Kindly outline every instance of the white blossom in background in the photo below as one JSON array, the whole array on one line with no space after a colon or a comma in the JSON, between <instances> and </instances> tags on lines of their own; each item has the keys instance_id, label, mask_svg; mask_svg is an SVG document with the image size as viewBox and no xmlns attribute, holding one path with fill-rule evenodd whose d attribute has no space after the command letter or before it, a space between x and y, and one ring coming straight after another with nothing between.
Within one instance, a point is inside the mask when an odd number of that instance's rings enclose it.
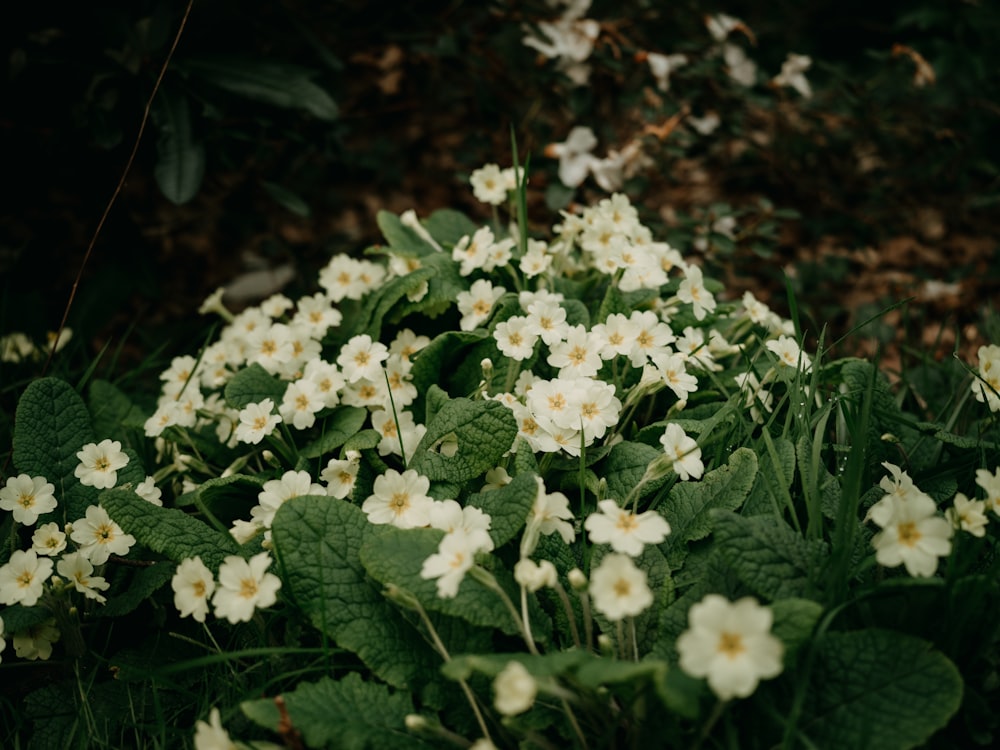
<instances>
[{"instance_id":1,"label":"white blossom in background","mask_svg":"<svg viewBox=\"0 0 1000 750\"><path fill-rule=\"evenodd\" d=\"M687 55L678 53L667 55L655 52L649 52L645 54L645 59L656 82L656 86L660 91L667 92L670 88L670 77L672 73L689 62Z\"/></svg>"},{"instance_id":2,"label":"white blossom in background","mask_svg":"<svg viewBox=\"0 0 1000 750\"><path fill-rule=\"evenodd\" d=\"M987 404L991 412L1000 411L1000 345L984 345L978 349L978 378L973 381L971 387L977 401Z\"/></svg>"},{"instance_id":3,"label":"white blossom in background","mask_svg":"<svg viewBox=\"0 0 1000 750\"><path fill-rule=\"evenodd\" d=\"M685 481L689 479L700 479L704 471L704 465L701 459L701 450L694 439L688 436L680 425L671 422L666 428L664 433L660 438L667 459L671 461L673 470L681 481Z\"/></svg>"},{"instance_id":4,"label":"white blossom in background","mask_svg":"<svg viewBox=\"0 0 1000 750\"><path fill-rule=\"evenodd\" d=\"M527 34L522 40L525 45L535 49L547 58L556 60L557 69L564 73L577 86L587 85L591 68L585 61L590 57L594 44L600 33L600 25L596 20L583 18L590 6L592 0L558 0L550 5L562 4L566 6L563 15L554 22L544 21L537 22L537 29L525 24L524 29Z\"/></svg>"},{"instance_id":5,"label":"white blossom in background","mask_svg":"<svg viewBox=\"0 0 1000 750\"><path fill-rule=\"evenodd\" d=\"M503 716L514 716L528 710L533 704L537 695L537 684L534 678L520 662L510 661L493 680L494 706Z\"/></svg>"},{"instance_id":6,"label":"white blossom in background","mask_svg":"<svg viewBox=\"0 0 1000 750\"><path fill-rule=\"evenodd\" d=\"M482 279L474 281L468 291L459 292L456 298L457 307L462 316L460 323L460 329L464 331L472 331L487 319L494 305L507 290L501 286L494 286L489 280Z\"/></svg>"},{"instance_id":7,"label":"white blossom in background","mask_svg":"<svg viewBox=\"0 0 1000 750\"><path fill-rule=\"evenodd\" d=\"M438 598L454 598L467 571L473 566L475 556L478 552L492 550L493 544L488 533L479 529L469 530L460 528L445 534L436 552L424 560L420 573L422 579L436 579L436 587Z\"/></svg>"},{"instance_id":8,"label":"white blossom in background","mask_svg":"<svg viewBox=\"0 0 1000 750\"><path fill-rule=\"evenodd\" d=\"M652 510L637 514L619 506L615 500L607 499L598 502L599 512L589 515L584 525L592 542L600 544L609 544L613 550L634 557L639 556L646 544L660 544L671 531L669 524L656 512Z\"/></svg>"},{"instance_id":9,"label":"white blossom in background","mask_svg":"<svg viewBox=\"0 0 1000 750\"><path fill-rule=\"evenodd\" d=\"M808 355L803 352L795 339L789 336L781 336L776 339L767 341L765 345L767 349L776 355L779 368L786 371L800 370L804 373L811 370L811 360Z\"/></svg>"},{"instance_id":10,"label":"white blossom in background","mask_svg":"<svg viewBox=\"0 0 1000 750\"><path fill-rule=\"evenodd\" d=\"M954 496L952 506L945 511L945 516L955 529L961 530L980 538L984 537L988 520L985 501L970 500L967 496L959 492Z\"/></svg>"},{"instance_id":11,"label":"white blossom in background","mask_svg":"<svg viewBox=\"0 0 1000 750\"><path fill-rule=\"evenodd\" d=\"M190 617L199 622L204 622L209 610L209 604L216 586L212 572L204 564L199 556L181 560L171 581L171 586L174 592L174 604L181 617Z\"/></svg>"},{"instance_id":12,"label":"white blossom in background","mask_svg":"<svg viewBox=\"0 0 1000 750\"><path fill-rule=\"evenodd\" d=\"M883 529L871 538L878 563L886 567L896 567L903 564L910 575L916 577L930 577L936 572L939 558L947 556L951 551L954 528L948 520L938 515L935 502L924 493L918 492L902 498L887 494L883 512L868 514Z\"/></svg>"},{"instance_id":13,"label":"white blossom in background","mask_svg":"<svg viewBox=\"0 0 1000 750\"><path fill-rule=\"evenodd\" d=\"M110 585L103 576L94 576L94 564L81 552L75 552L64 555L59 561L56 567L59 575L71 582L76 590L88 598L93 599L99 603L106 603L106 597L99 592L108 590Z\"/></svg>"},{"instance_id":14,"label":"white blossom in background","mask_svg":"<svg viewBox=\"0 0 1000 750\"><path fill-rule=\"evenodd\" d=\"M472 172L470 181L475 197L481 202L492 205L501 205L506 202L508 193L507 182L498 164L488 164Z\"/></svg>"},{"instance_id":15,"label":"white blossom in background","mask_svg":"<svg viewBox=\"0 0 1000 750\"><path fill-rule=\"evenodd\" d=\"M594 607L611 621L619 621L626 617L639 615L653 603L653 594L648 584L646 572L635 565L630 556L614 552L604 556L598 566L591 572L589 591Z\"/></svg>"},{"instance_id":16,"label":"white blossom in background","mask_svg":"<svg viewBox=\"0 0 1000 750\"><path fill-rule=\"evenodd\" d=\"M992 473L985 469L977 469L976 474L976 484L986 492L985 502L988 508L1000 517L1000 466Z\"/></svg>"},{"instance_id":17,"label":"white blossom in background","mask_svg":"<svg viewBox=\"0 0 1000 750\"><path fill-rule=\"evenodd\" d=\"M558 171L560 182L569 187L577 187L586 180L596 160L592 153L598 142L597 138L592 129L584 126L575 126L569 133L565 141L558 143L551 143L545 149L545 155L550 157L559 159L559 167Z\"/></svg>"},{"instance_id":18,"label":"white blossom in background","mask_svg":"<svg viewBox=\"0 0 1000 750\"><path fill-rule=\"evenodd\" d=\"M39 526L32 536L32 545L31 549L40 555L52 557L62 552L67 546L66 539L66 535L55 522L50 522Z\"/></svg>"},{"instance_id":19,"label":"white blossom in background","mask_svg":"<svg viewBox=\"0 0 1000 750\"><path fill-rule=\"evenodd\" d=\"M812 60L809 56L789 53L783 63L780 73L772 79L772 83L777 86L785 86L793 88L804 98L812 97L812 90L809 82L804 73L811 67Z\"/></svg>"},{"instance_id":20,"label":"white blossom in background","mask_svg":"<svg viewBox=\"0 0 1000 750\"><path fill-rule=\"evenodd\" d=\"M547 560L543 560L537 563L528 558L522 558L514 565L514 576L516 583L533 593L543 588L554 587L558 581L558 573L553 563Z\"/></svg>"},{"instance_id":21,"label":"white blossom in background","mask_svg":"<svg viewBox=\"0 0 1000 750\"><path fill-rule=\"evenodd\" d=\"M680 669L695 677L707 678L709 687L722 700L747 697L753 693L761 680L776 677L783 669L784 645L771 632L773 617L772 611L749 596L732 602L717 594L709 594L690 608L688 615L688 628L676 639Z\"/></svg>"},{"instance_id":22,"label":"white blossom in background","mask_svg":"<svg viewBox=\"0 0 1000 750\"><path fill-rule=\"evenodd\" d=\"M47 660L51 657L54 643L60 639L61 634L53 618L34 625L24 631L20 631L12 634L12 642L16 656L30 661L41 660ZM3 631L2 620L0 622L0 635ZM0 644L0 651L4 650Z\"/></svg>"}]
</instances>

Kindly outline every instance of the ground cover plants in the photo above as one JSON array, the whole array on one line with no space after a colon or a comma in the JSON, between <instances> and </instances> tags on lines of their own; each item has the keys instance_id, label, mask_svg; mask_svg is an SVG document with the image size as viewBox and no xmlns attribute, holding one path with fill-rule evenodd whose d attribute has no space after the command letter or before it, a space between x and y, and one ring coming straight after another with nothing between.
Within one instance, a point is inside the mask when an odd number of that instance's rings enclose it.
<instances>
[{"instance_id":1,"label":"ground cover plants","mask_svg":"<svg viewBox=\"0 0 1000 750\"><path fill-rule=\"evenodd\" d=\"M748 209L715 202L672 219L648 192L657 166L712 146L715 130L740 131L743 105L794 107L825 95L810 82L808 56L782 52L772 76L754 63L755 32L735 16L688 14L701 32L676 49L634 48L639 30L593 18L602 11L579 0L512 12L505 31L537 71L534 83L567 99L545 143L513 126L490 161L459 171L465 210L375 211L379 242L333 251L299 284L246 305L220 289L199 301L199 341L179 352L158 350L128 373L104 366L119 354L105 349L77 368L83 332L65 329L45 340L8 330L0 340L4 398L14 405L0 482L0 703L4 747L51 748L712 748L968 747L995 743L1000 693L997 552L1000 499L1000 345L995 319L982 315L975 350L896 352L891 366L849 352L893 313L923 320L917 303L895 302L844 336L831 332L785 278L786 315L713 274L741 251L761 260L773 253L784 213L765 200ZM612 106L589 81L615 76L645 81L615 122L600 119ZM909 77L927 62L911 49L897 54Z\"/></svg>"},{"instance_id":2,"label":"ground cover plants","mask_svg":"<svg viewBox=\"0 0 1000 750\"><path fill-rule=\"evenodd\" d=\"M937 737L988 739L997 651L995 532L1000 496L996 449L1000 350L990 345L970 367L953 367L947 402L926 403L915 389L898 398L873 362L824 357L827 346L752 297L720 302L721 288L678 250L652 236L621 193L558 219L544 236L524 230L524 170L487 165L472 175L474 194L496 208L497 221L481 225L450 209L427 216L379 214L386 240L361 259L338 254L318 273L317 292L294 300L278 294L235 315L213 294L202 310L219 320L199 351L172 360L154 405L103 380L35 379L17 404L11 474L0 494L7 539L0 575L5 668L45 678L24 699L20 734L31 748L94 744L228 747L229 736L254 747L561 746L660 746L913 747Z\"/></svg>"}]
</instances>

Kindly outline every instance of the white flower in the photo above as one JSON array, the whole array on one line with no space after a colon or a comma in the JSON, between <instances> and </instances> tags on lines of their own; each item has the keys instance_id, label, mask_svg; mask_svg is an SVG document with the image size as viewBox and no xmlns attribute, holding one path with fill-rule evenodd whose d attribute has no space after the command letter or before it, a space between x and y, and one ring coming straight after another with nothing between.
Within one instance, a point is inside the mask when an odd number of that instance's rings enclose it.
<instances>
[{"instance_id":1,"label":"white flower","mask_svg":"<svg viewBox=\"0 0 1000 750\"><path fill-rule=\"evenodd\" d=\"M396 336L389 346L389 351L391 355L397 355L402 359L408 361L418 352L430 344L430 337L415 334L411 329L407 328L398 332Z\"/></svg>"},{"instance_id":2,"label":"white flower","mask_svg":"<svg viewBox=\"0 0 1000 750\"><path fill-rule=\"evenodd\" d=\"M123 557L136 542L135 537L125 533L118 524L113 521L105 510L100 505L90 505L85 512L85 517L73 522L72 540L78 544L80 553L96 566L106 562L112 553Z\"/></svg>"},{"instance_id":3,"label":"white flower","mask_svg":"<svg viewBox=\"0 0 1000 750\"><path fill-rule=\"evenodd\" d=\"M781 72L771 80L773 84L779 86L787 86L793 88L804 98L810 98L812 94L811 86L803 73L811 67L812 61L809 56L792 53L788 53L785 61L783 62Z\"/></svg>"},{"instance_id":4,"label":"white flower","mask_svg":"<svg viewBox=\"0 0 1000 750\"><path fill-rule=\"evenodd\" d=\"M930 497L921 493L902 499L887 495L890 511L887 518L881 517L877 522L884 520L883 529L872 538L872 544L876 551L876 562L886 567L895 567L903 563L911 577L930 577L937 570L938 558L949 555L952 546L951 540L954 530L948 520L936 515L936 505Z\"/></svg>"},{"instance_id":5,"label":"white flower","mask_svg":"<svg viewBox=\"0 0 1000 750\"><path fill-rule=\"evenodd\" d=\"M251 444L258 444L266 436L271 434L279 423L283 421L280 415L272 413L274 409L274 403L270 398L266 398L258 403L251 403L239 412L239 423L236 427L235 435L238 441Z\"/></svg>"},{"instance_id":6,"label":"white flower","mask_svg":"<svg viewBox=\"0 0 1000 750\"><path fill-rule=\"evenodd\" d=\"M646 53L646 61L656 81L657 88L664 92L669 91L670 87L670 75L678 68L688 63L688 59L686 55L678 53L669 55L653 52Z\"/></svg>"},{"instance_id":7,"label":"white flower","mask_svg":"<svg viewBox=\"0 0 1000 750\"><path fill-rule=\"evenodd\" d=\"M596 376L603 362L600 354L603 344L597 337L589 333L583 325L571 326L566 333L565 341L560 341L550 346L550 353L547 359L548 364L559 369L561 377L583 377L588 378Z\"/></svg>"},{"instance_id":8,"label":"white flower","mask_svg":"<svg viewBox=\"0 0 1000 750\"><path fill-rule=\"evenodd\" d=\"M466 572L473 566L475 555L478 551L492 549L493 545L489 536L486 532L478 530L472 531L458 529L445 535L439 544L437 552L424 560L420 573L421 579L436 579L437 595L442 598L454 598Z\"/></svg>"},{"instance_id":9,"label":"white flower","mask_svg":"<svg viewBox=\"0 0 1000 750\"><path fill-rule=\"evenodd\" d=\"M297 430L303 430L313 426L316 418L316 414L326 406L325 398L313 381L304 378L289 384L286 389L279 409L279 413L284 421L292 424Z\"/></svg>"},{"instance_id":10,"label":"white flower","mask_svg":"<svg viewBox=\"0 0 1000 750\"><path fill-rule=\"evenodd\" d=\"M976 474L976 484L986 492L987 496L985 502L995 514L1000 515L1000 467L998 467L993 474L985 469L977 469Z\"/></svg>"},{"instance_id":11,"label":"white flower","mask_svg":"<svg viewBox=\"0 0 1000 750\"><path fill-rule=\"evenodd\" d=\"M456 298L458 309L461 314L460 327L462 331L472 331L488 318L494 304L507 290L501 286L495 286L489 281L482 279L474 282L468 291L459 292Z\"/></svg>"},{"instance_id":12,"label":"white flower","mask_svg":"<svg viewBox=\"0 0 1000 750\"><path fill-rule=\"evenodd\" d=\"M342 349L337 359L337 363L340 367L343 374L349 383L355 383L363 378L369 380L382 379L381 365L388 357L388 350L385 345L374 341L367 335L358 335L351 338Z\"/></svg>"},{"instance_id":13,"label":"white flower","mask_svg":"<svg viewBox=\"0 0 1000 750\"><path fill-rule=\"evenodd\" d=\"M35 605L42 594L44 584L53 571L53 562L46 558L39 559L35 551L14 550L7 563L0 567L0 603L9 605L18 604L28 607Z\"/></svg>"},{"instance_id":14,"label":"white flower","mask_svg":"<svg viewBox=\"0 0 1000 750\"><path fill-rule=\"evenodd\" d=\"M544 587L554 587L558 581L558 576L556 568L550 561L546 560L536 563L529 558L522 558L514 565L514 573L515 581L530 592L535 592Z\"/></svg>"},{"instance_id":15,"label":"white flower","mask_svg":"<svg viewBox=\"0 0 1000 750\"><path fill-rule=\"evenodd\" d=\"M222 725L218 707L212 707L208 722L201 720L197 721L195 726L194 745L196 750L237 750L237 746Z\"/></svg>"},{"instance_id":16,"label":"white flower","mask_svg":"<svg viewBox=\"0 0 1000 750\"><path fill-rule=\"evenodd\" d=\"M313 483L310 474L306 471L299 471L289 470L284 473L280 479L270 480L264 483L262 490L258 495L258 505L251 509L251 517L264 528L270 528L275 514L280 507L291 498L309 495L327 495L326 489L317 483Z\"/></svg>"},{"instance_id":17,"label":"white flower","mask_svg":"<svg viewBox=\"0 0 1000 750\"><path fill-rule=\"evenodd\" d=\"M747 56L743 48L735 44L727 43L723 45L723 57L726 64L728 74L738 83L746 87L751 87L756 83L757 64Z\"/></svg>"},{"instance_id":18,"label":"white flower","mask_svg":"<svg viewBox=\"0 0 1000 750\"><path fill-rule=\"evenodd\" d=\"M360 463L358 459L330 459L326 467L320 474L320 479L327 484L327 494L338 499L343 499L350 495L354 488Z\"/></svg>"},{"instance_id":19,"label":"white flower","mask_svg":"<svg viewBox=\"0 0 1000 750\"><path fill-rule=\"evenodd\" d=\"M677 644L680 668L694 677L706 677L710 688L722 700L747 697L754 692L761 679L773 678L782 672L783 644L770 633L773 619L772 611L749 596L732 603L718 594L709 594L690 608L688 615L688 629L679 636Z\"/></svg>"},{"instance_id":20,"label":"white flower","mask_svg":"<svg viewBox=\"0 0 1000 750\"><path fill-rule=\"evenodd\" d=\"M777 356L779 367L793 370L797 369L807 373L811 367L811 360L800 348L798 344L792 337L783 335L777 339L766 342L765 347Z\"/></svg>"},{"instance_id":21,"label":"white flower","mask_svg":"<svg viewBox=\"0 0 1000 750\"><path fill-rule=\"evenodd\" d=\"M494 705L499 712L506 716L513 716L527 711L533 704L537 694L537 684L534 678L520 662L510 661L493 680Z\"/></svg>"},{"instance_id":22,"label":"white flower","mask_svg":"<svg viewBox=\"0 0 1000 750\"><path fill-rule=\"evenodd\" d=\"M519 262L519 268L526 278L533 278L545 272L551 267L554 256L550 253L548 245L543 241L529 238L527 242L527 249Z\"/></svg>"},{"instance_id":23,"label":"white flower","mask_svg":"<svg viewBox=\"0 0 1000 750\"><path fill-rule=\"evenodd\" d=\"M78 592L82 593L88 598L93 599L100 603L106 602L106 598L98 591L105 591L111 586L102 576L93 576L94 566L81 552L75 552L62 556L57 565L57 571L59 575L71 581Z\"/></svg>"},{"instance_id":24,"label":"white flower","mask_svg":"<svg viewBox=\"0 0 1000 750\"><path fill-rule=\"evenodd\" d=\"M47 660L51 657L53 644L60 639L60 631L55 625L55 619L51 619L35 624L26 630L14 633L12 640L16 655L20 658L31 660ZM2 633L2 621L0 621L0 633ZM0 651L4 650L0 644Z\"/></svg>"},{"instance_id":25,"label":"white flower","mask_svg":"<svg viewBox=\"0 0 1000 750\"><path fill-rule=\"evenodd\" d=\"M401 474L394 469L390 469L375 479L373 486L373 493L362 503L362 509L367 515L370 522L374 524L391 524L400 528L411 528L428 526L430 510L433 500L427 494L430 484L430 480L413 470L406 470Z\"/></svg>"},{"instance_id":26,"label":"white flower","mask_svg":"<svg viewBox=\"0 0 1000 750\"><path fill-rule=\"evenodd\" d=\"M505 321L498 323L494 329L493 337L501 353L515 360L522 361L530 357L538 337L533 331L530 323L526 317L520 316L513 316Z\"/></svg>"},{"instance_id":27,"label":"white flower","mask_svg":"<svg viewBox=\"0 0 1000 750\"><path fill-rule=\"evenodd\" d=\"M701 478L704 471L704 465L701 459L701 450L696 441L687 435L683 429L675 423L667 424L666 429L660 440L667 458L672 461L672 467L674 471L682 481Z\"/></svg>"},{"instance_id":28,"label":"white flower","mask_svg":"<svg viewBox=\"0 0 1000 750\"><path fill-rule=\"evenodd\" d=\"M227 556L220 567L218 574L218 585L212 599L215 616L220 618L224 617L231 623L243 622L251 620L255 609L269 607L277 601L277 592L281 587L280 578L266 571L272 560L266 551L253 556L249 561L235 555Z\"/></svg>"},{"instance_id":29,"label":"white flower","mask_svg":"<svg viewBox=\"0 0 1000 750\"><path fill-rule=\"evenodd\" d=\"M689 395L696 392L698 388L697 378L687 372L686 365L687 360L684 355L678 353L668 354L661 354L652 355L652 360L662 381L671 389L679 400L684 401L688 400Z\"/></svg>"},{"instance_id":30,"label":"white flower","mask_svg":"<svg viewBox=\"0 0 1000 750\"><path fill-rule=\"evenodd\" d=\"M174 593L174 603L179 612L181 617L192 616L197 622L204 622L209 610L209 601L215 589L215 583L212 573L203 563L200 557L186 558L178 565L171 582Z\"/></svg>"},{"instance_id":31,"label":"white flower","mask_svg":"<svg viewBox=\"0 0 1000 750\"><path fill-rule=\"evenodd\" d=\"M32 537L32 548L37 554L51 557L56 555L63 551L66 547L66 534L60 529L58 524L54 522L50 522L39 526L35 531Z\"/></svg>"},{"instance_id":32,"label":"white flower","mask_svg":"<svg viewBox=\"0 0 1000 750\"><path fill-rule=\"evenodd\" d=\"M636 567L632 560L627 554L609 553L603 557L599 565L591 574L589 591L595 608L613 622L628 616L637 616L653 603L653 594L648 584L646 572Z\"/></svg>"},{"instance_id":33,"label":"white flower","mask_svg":"<svg viewBox=\"0 0 1000 750\"><path fill-rule=\"evenodd\" d=\"M598 141L592 129L584 126L577 126L572 129L564 142L560 143L551 143L545 149L545 155L550 157L559 159L559 180L568 187L577 187L585 181L595 160L591 152L596 146Z\"/></svg>"},{"instance_id":34,"label":"white flower","mask_svg":"<svg viewBox=\"0 0 1000 750\"><path fill-rule=\"evenodd\" d=\"M714 311L716 307L716 300L704 285L703 276L700 266L690 265L685 269L685 277L678 288L677 297L680 301L691 304L696 319L700 321L704 319L707 313Z\"/></svg>"},{"instance_id":35,"label":"white flower","mask_svg":"<svg viewBox=\"0 0 1000 750\"><path fill-rule=\"evenodd\" d=\"M988 522L985 510L986 502L982 501L971 500L962 493L957 493L954 498L952 507L946 510L946 517L953 526L977 537L985 537L985 528Z\"/></svg>"},{"instance_id":36,"label":"white flower","mask_svg":"<svg viewBox=\"0 0 1000 750\"><path fill-rule=\"evenodd\" d=\"M302 375L303 379L311 381L318 390L324 406L329 408L337 405L340 400L340 392L346 383L344 378L335 364L327 362L319 357L307 362Z\"/></svg>"},{"instance_id":37,"label":"white flower","mask_svg":"<svg viewBox=\"0 0 1000 750\"><path fill-rule=\"evenodd\" d=\"M507 183L498 164L488 164L472 172L470 181L475 197L482 202L493 205L501 205L507 200Z\"/></svg>"},{"instance_id":38,"label":"white flower","mask_svg":"<svg viewBox=\"0 0 1000 750\"><path fill-rule=\"evenodd\" d=\"M54 496L54 486L43 477L32 477L26 474L20 474L8 479L5 486L0 491L0 509L11 511L15 521L25 525L33 525L40 515L53 511L57 506L57 502Z\"/></svg>"},{"instance_id":39,"label":"white flower","mask_svg":"<svg viewBox=\"0 0 1000 750\"><path fill-rule=\"evenodd\" d=\"M641 367L655 355L669 353L668 345L675 341L675 337L669 325L661 321L654 311L635 311L630 315L627 330L634 333L631 348L628 353L633 367Z\"/></svg>"},{"instance_id":40,"label":"white flower","mask_svg":"<svg viewBox=\"0 0 1000 750\"><path fill-rule=\"evenodd\" d=\"M135 491L138 495L151 504L162 507L162 491L156 487L154 477L147 475L144 481L140 483L136 486Z\"/></svg>"},{"instance_id":41,"label":"white flower","mask_svg":"<svg viewBox=\"0 0 1000 750\"><path fill-rule=\"evenodd\" d=\"M98 443L88 443L76 454L81 463L75 468L74 473L82 484L95 487L99 489L108 489L114 487L117 481L117 471L125 467L129 461L129 457L122 451L120 442L106 439Z\"/></svg>"},{"instance_id":42,"label":"white flower","mask_svg":"<svg viewBox=\"0 0 1000 750\"><path fill-rule=\"evenodd\" d=\"M470 534L477 533L485 535L485 539L480 546L486 552L492 551L494 545L488 535L492 522L491 516L480 509L471 505L463 507L456 501L452 499L447 499L442 501L434 501L431 505L429 511L429 525L433 528L442 530L448 533L461 530Z\"/></svg>"},{"instance_id":43,"label":"white flower","mask_svg":"<svg viewBox=\"0 0 1000 750\"><path fill-rule=\"evenodd\" d=\"M570 521L573 517L568 498L561 492L547 493L542 478L536 476L537 488L536 498L529 514L519 553L522 558L528 557L535 551L540 535L550 535L558 532L567 545L575 539L575 531Z\"/></svg>"},{"instance_id":44,"label":"white flower","mask_svg":"<svg viewBox=\"0 0 1000 750\"><path fill-rule=\"evenodd\" d=\"M590 514L584 524L592 542L600 544L609 543L614 551L635 557L641 554L645 544L660 544L671 531L669 524L656 512L652 510L637 514L620 507L614 499L606 499L598 503L601 512Z\"/></svg>"},{"instance_id":45,"label":"white flower","mask_svg":"<svg viewBox=\"0 0 1000 750\"><path fill-rule=\"evenodd\" d=\"M980 347L977 354L979 364L978 377L971 385L972 391L979 402L987 404L991 412L1000 411L1000 345L985 345Z\"/></svg>"},{"instance_id":46,"label":"white flower","mask_svg":"<svg viewBox=\"0 0 1000 750\"><path fill-rule=\"evenodd\" d=\"M294 351L291 339L291 332L287 325L279 323L273 323L268 326L258 326L246 337L247 357L247 362L260 364L266 371L272 374L278 373L294 356Z\"/></svg>"}]
</instances>

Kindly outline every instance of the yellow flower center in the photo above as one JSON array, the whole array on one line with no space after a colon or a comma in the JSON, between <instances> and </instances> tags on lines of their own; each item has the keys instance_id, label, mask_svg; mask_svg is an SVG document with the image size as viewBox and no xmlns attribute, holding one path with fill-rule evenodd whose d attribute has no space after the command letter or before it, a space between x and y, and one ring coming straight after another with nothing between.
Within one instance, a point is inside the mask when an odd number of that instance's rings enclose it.
<instances>
[{"instance_id":1,"label":"yellow flower center","mask_svg":"<svg viewBox=\"0 0 1000 750\"><path fill-rule=\"evenodd\" d=\"M257 583L254 578L243 578L240 582L240 587L239 596L249 599L255 596L258 590Z\"/></svg>"},{"instance_id":2,"label":"yellow flower center","mask_svg":"<svg viewBox=\"0 0 1000 750\"><path fill-rule=\"evenodd\" d=\"M720 635L717 647L718 652L733 660L741 654L746 651L746 648L741 634L723 631Z\"/></svg>"},{"instance_id":3,"label":"yellow flower center","mask_svg":"<svg viewBox=\"0 0 1000 750\"><path fill-rule=\"evenodd\" d=\"M23 508L28 509L34 506L35 500L35 495L32 493L25 494L21 494L19 497L18 502Z\"/></svg>"},{"instance_id":4,"label":"yellow flower center","mask_svg":"<svg viewBox=\"0 0 1000 750\"><path fill-rule=\"evenodd\" d=\"M908 547L913 547L923 537L914 522L905 522L898 525L898 534L900 543Z\"/></svg>"},{"instance_id":5,"label":"yellow flower center","mask_svg":"<svg viewBox=\"0 0 1000 750\"><path fill-rule=\"evenodd\" d=\"M397 492L392 495L389 504L390 508L398 515L404 512L409 507L410 503L409 495L405 492Z\"/></svg>"}]
</instances>

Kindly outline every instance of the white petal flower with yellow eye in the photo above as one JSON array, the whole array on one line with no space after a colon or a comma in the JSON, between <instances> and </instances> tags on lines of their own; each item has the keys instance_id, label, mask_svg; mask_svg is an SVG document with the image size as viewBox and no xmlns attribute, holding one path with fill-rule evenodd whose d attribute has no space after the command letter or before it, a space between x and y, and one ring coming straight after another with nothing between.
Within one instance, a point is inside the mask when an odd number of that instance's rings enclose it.
<instances>
[{"instance_id":1,"label":"white petal flower with yellow eye","mask_svg":"<svg viewBox=\"0 0 1000 750\"><path fill-rule=\"evenodd\" d=\"M277 601L277 592L281 587L281 581L277 576L266 571L272 562L268 552L261 552L248 560L235 555L227 556L220 567L218 574L218 584L212 599L215 616L226 619L232 624L249 621L257 608L267 608Z\"/></svg>"},{"instance_id":2,"label":"white petal flower with yellow eye","mask_svg":"<svg viewBox=\"0 0 1000 750\"><path fill-rule=\"evenodd\" d=\"M669 524L656 511L648 511L638 514L633 513L619 506L614 499L599 501L600 512L591 514L586 520L584 525L592 542L599 544L609 544L614 551L636 557L640 555L645 545L662 543L671 530Z\"/></svg>"},{"instance_id":3,"label":"white petal flower with yellow eye","mask_svg":"<svg viewBox=\"0 0 1000 750\"><path fill-rule=\"evenodd\" d=\"M636 616L646 610L653 602L653 594L648 584L646 572L636 567L631 558L625 554L609 553L603 557L597 568L591 572L589 591L595 608L611 621L618 621L628 616Z\"/></svg>"},{"instance_id":4,"label":"white petal flower with yellow eye","mask_svg":"<svg viewBox=\"0 0 1000 750\"><path fill-rule=\"evenodd\" d=\"M494 705L499 712L505 716L513 716L527 711L534 703L537 693L537 684L534 678L520 662L510 661L494 679L493 683L494 699Z\"/></svg>"},{"instance_id":5,"label":"white petal flower with yellow eye","mask_svg":"<svg viewBox=\"0 0 1000 750\"><path fill-rule=\"evenodd\" d=\"M0 603L8 605L19 604L28 607L35 605L43 592L44 583L49 579L53 569L53 562L46 558L39 559L35 551L14 550L7 563L0 567Z\"/></svg>"},{"instance_id":6,"label":"white petal flower with yellow eye","mask_svg":"<svg viewBox=\"0 0 1000 750\"><path fill-rule=\"evenodd\" d=\"M362 503L362 509L372 524L391 524L400 528L413 528L427 526L430 520L430 510L433 499L428 495L430 480L413 470L406 470L402 474L391 468L387 472L376 478L373 484L373 493Z\"/></svg>"},{"instance_id":7,"label":"white petal flower with yellow eye","mask_svg":"<svg viewBox=\"0 0 1000 750\"><path fill-rule=\"evenodd\" d=\"M100 505L92 505L86 509L84 518L73 521L72 539L79 547L79 552L94 565L104 564L112 554L124 557L136 542L135 536L125 533L121 527L111 519L107 512Z\"/></svg>"},{"instance_id":8,"label":"white petal flower with yellow eye","mask_svg":"<svg viewBox=\"0 0 1000 750\"><path fill-rule=\"evenodd\" d=\"M209 603L216 586L212 573L203 563L200 557L182 559L171 581L171 585L174 592L174 603L181 617L192 616L197 622L204 622L209 610Z\"/></svg>"},{"instance_id":9,"label":"white petal flower with yellow eye","mask_svg":"<svg viewBox=\"0 0 1000 750\"><path fill-rule=\"evenodd\" d=\"M770 679L781 673L784 650L783 643L771 634L773 618L772 611L749 596L732 603L718 594L709 594L690 608L688 615L688 629L679 636L676 644L681 669L695 677L706 677L711 690L722 700L747 697L753 693L762 679Z\"/></svg>"},{"instance_id":10,"label":"white petal flower with yellow eye","mask_svg":"<svg viewBox=\"0 0 1000 750\"><path fill-rule=\"evenodd\" d=\"M117 471L125 467L129 462L129 457L122 451L120 442L106 439L98 443L90 443L84 446L76 455L80 462L74 471L75 476L79 479L82 484L95 487L99 489L109 489L115 486L117 479Z\"/></svg>"},{"instance_id":11,"label":"white petal flower with yellow eye","mask_svg":"<svg viewBox=\"0 0 1000 750\"><path fill-rule=\"evenodd\" d=\"M94 571L94 565L80 552L75 552L63 556L58 563L57 568L59 575L71 581L78 592L83 593L86 597L102 603L106 602L106 598L98 591L105 591L111 587L104 577L92 575Z\"/></svg>"},{"instance_id":12,"label":"white petal flower with yellow eye","mask_svg":"<svg viewBox=\"0 0 1000 750\"><path fill-rule=\"evenodd\" d=\"M15 521L25 525L33 525L40 515L50 512L57 507L57 502L54 496L54 486L41 476L33 477L26 474L20 474L8 479L5 485L0 491L0 509L11 511Z\"/></svg>"}]
</instances>

